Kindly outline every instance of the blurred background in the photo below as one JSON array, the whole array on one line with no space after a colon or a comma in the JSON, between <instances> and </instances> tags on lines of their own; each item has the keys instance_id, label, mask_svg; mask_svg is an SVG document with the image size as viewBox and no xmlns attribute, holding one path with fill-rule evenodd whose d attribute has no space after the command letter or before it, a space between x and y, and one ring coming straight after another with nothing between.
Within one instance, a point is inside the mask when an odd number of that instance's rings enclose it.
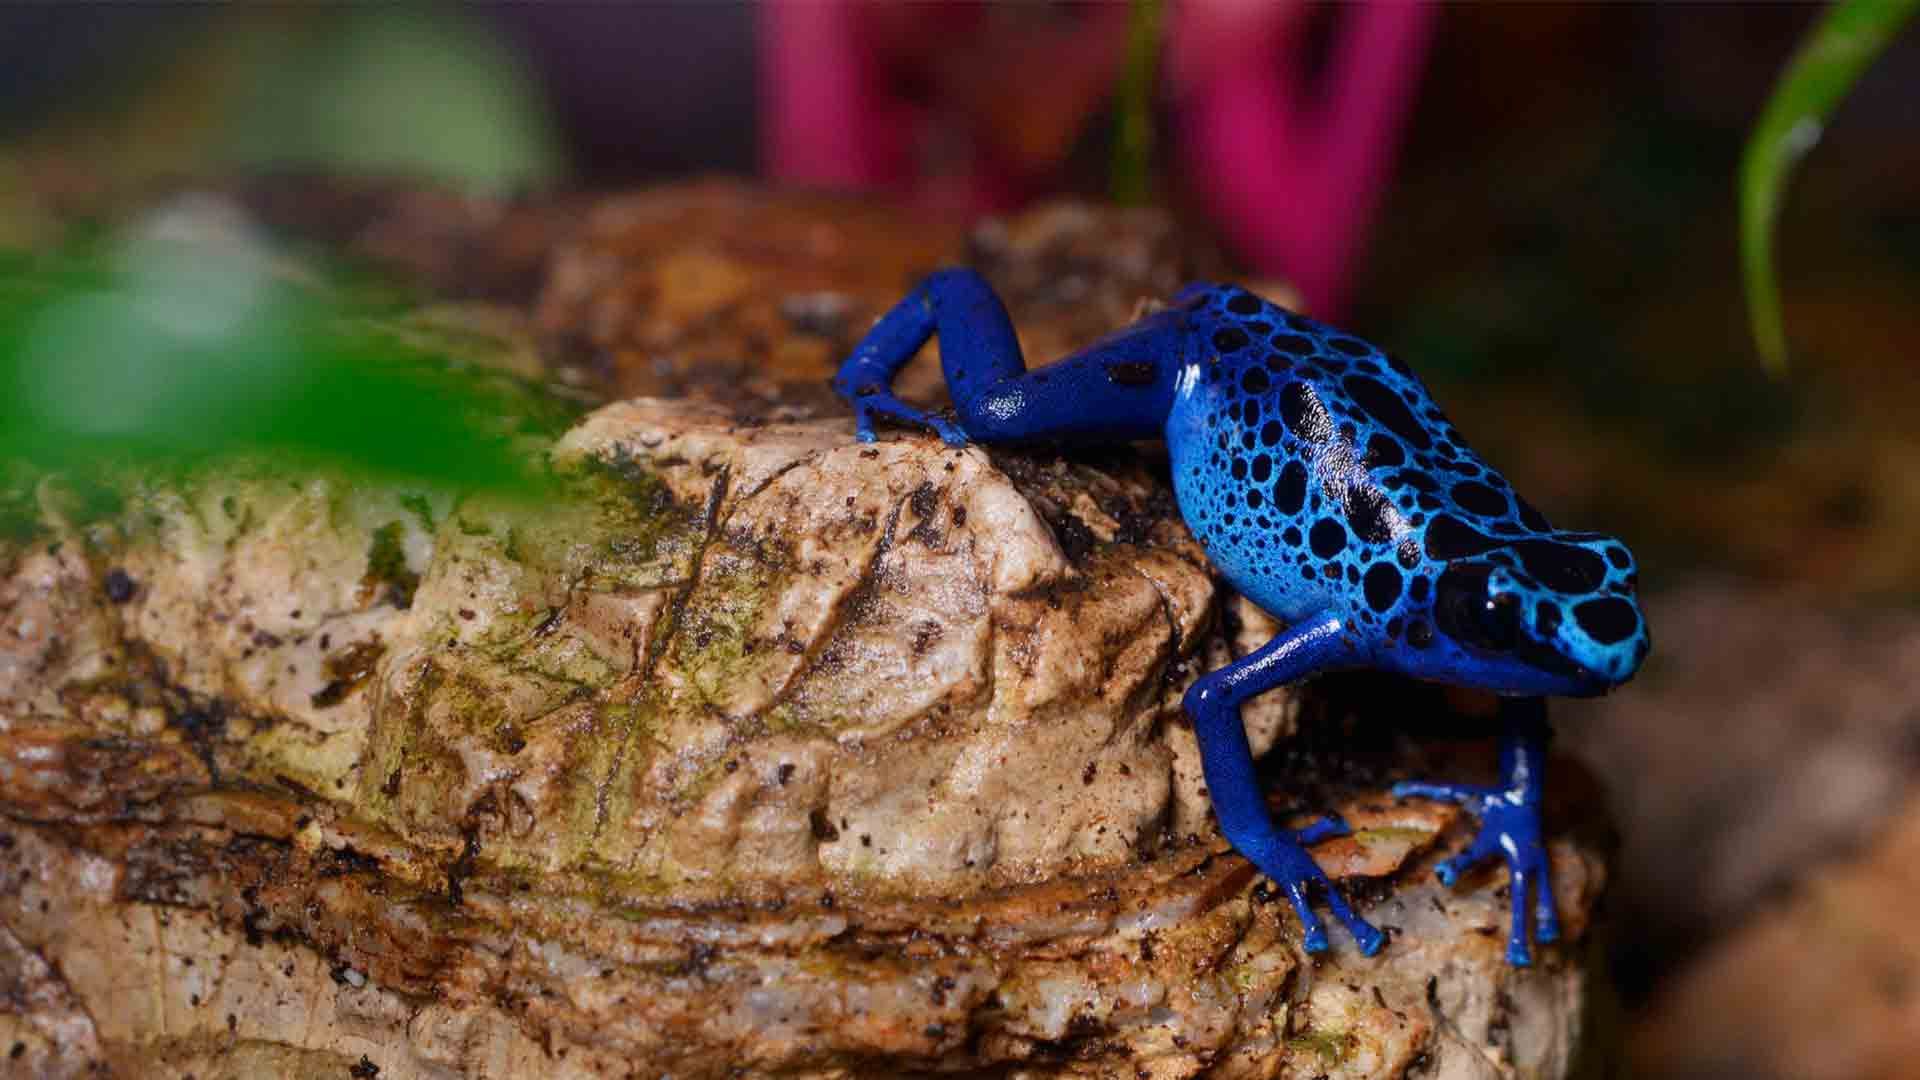
<instances>
[{"instance_id":1,"label":"blurred background","mask_svg":"<svg viewBox=\"0 0 1920 1080\"><path fill-rule=\"evenodd\" d=\"M1562 710L1564 742L1604 778L1622 834L1614 958L1637 1075L1920 1076L1920 927L1911 916L1920 856L1920 64L1920 34L1897 41L1846 100L1789 191L1777 248L1793 363L1784 380L1762 372L1740 290L1735 182L1741 148L1775 80L1820 8L1800 5L921 4L819 3L300 8L0 6L0 248L47 246L67 227L190 180L243 180L251 206L319 235L349 229L361 252L466 295L522 301L559 234L620 190L717 174L875 195L848 219L885 204L925 229L880 229L886 254L836 253L842 278L869 273L882 299L943 250L989 259L1027 234L974 223L1066 197L1157 206L1206 252L1174 260L1294 284L1308 307L1411 359L1479 448L1563 525L1620 532L1640 551L1657 649L1639 681L1613 698ZM536 305L548 341L628 391L659 375L658 345L556 328L581 310L547 292ZM766 261L806 248L782 210L759 206L726 227L764 230ZM768 358L822 377L821 356ZM1138 243L1138 224L1123 224L1111 243ZM847 316L825 301L814 322Z\"/></svg>"}]
</instances>

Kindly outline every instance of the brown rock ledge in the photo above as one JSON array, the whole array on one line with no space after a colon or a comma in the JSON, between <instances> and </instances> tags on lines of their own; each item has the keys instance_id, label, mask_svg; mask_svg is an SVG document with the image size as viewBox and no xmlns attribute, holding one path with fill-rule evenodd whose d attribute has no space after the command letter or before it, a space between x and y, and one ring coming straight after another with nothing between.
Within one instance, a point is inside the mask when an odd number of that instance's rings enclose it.
<instances>
[{"instance_id":1,"label":"brown rock ledge","mask_svg":"<svg viewBox=\"0 0 1920 1080\"><path fill-rule=\"evenodd\" d=\"M1394 934L1380 957L1303 955L1292 915L1213 832L1179 695L1195 671L1260 641L1269 626L1241 603L1232 646L1215 634L1217 597L1203 560L1148 469L946 448L916 435L858 446L845 419L741 425L716 407L638 400L593 413L556 448L582 498L535 509L260 473L137 491L113 520L84 520L47 484L37 527L0 550L0 1061L25 1075L336 1075L364 1061L383 1076L874 1076L926 1071L1105 1076L1563 1076L1571 1070L1598 996L1584 933L1605 872L1592 848L1559 839L1553 856L1570 941L1524 973L1504 965L1504 875L1492 871L1445 891L1427 870L1464 832L1448 810L1389 802L1375 783L1331 785L1357 833L1316 850ZM1279 694L1247 713L1261 746L1294 731L1299 703Z\"/></svg>"}]
</instances>

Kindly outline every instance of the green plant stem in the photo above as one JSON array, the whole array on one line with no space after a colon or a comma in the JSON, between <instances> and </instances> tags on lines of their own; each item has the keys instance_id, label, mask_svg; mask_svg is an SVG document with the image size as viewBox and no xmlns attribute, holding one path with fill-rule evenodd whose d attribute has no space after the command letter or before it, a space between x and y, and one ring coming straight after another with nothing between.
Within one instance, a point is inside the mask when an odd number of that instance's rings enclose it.
<instances>
[{"instance_id":1,"label":"green plant stem","mask_svg":"<svg viewBox=\"0 0 1920 1080\"><path fill-rule=\"evenodd\" d=\"M1117 102L1118 128L1115 141L1112 168L1112 196L1120 205L1143 205L1151 200L1151 173L1154 138L1154 97L1157 84L1157 64L1161 46L1160 31L1162 13L1160 0L1132 0L1127 50Z\"/></svg>"},{"instance_id":2,"label":"green plant stem","mask_svg":"<svg viewBox=\"0 0 1920 1080\"><path fill-rule=\"evenodd\" d=\"M1786 184L1798 162L1818 140L1829 117L1864 72L1920 9L1920 0L1839 0L1820 17L1781 77L1746 146L1740 168L1740 198L1742 266L1753 335L1767 371L1778 378L1786 371L1787 346L1774 262L1773 235Z\"/></svg>"}]
</instances>

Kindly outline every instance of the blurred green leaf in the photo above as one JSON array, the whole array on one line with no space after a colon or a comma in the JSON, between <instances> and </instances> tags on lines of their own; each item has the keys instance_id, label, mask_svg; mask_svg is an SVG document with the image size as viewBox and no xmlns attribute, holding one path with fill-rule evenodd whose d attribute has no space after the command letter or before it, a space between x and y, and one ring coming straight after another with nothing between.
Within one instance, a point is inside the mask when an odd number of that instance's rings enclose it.
<instances>
[{"instance_id":1,"label":"blurred green leaf","mask_svg":"<svg viewBox=\"0 0 1920 1080\"><path fill-rule=\"evenodd\" d=\"M1765 365L1776 377L1786 371L1787 349L1773 254L1773 232L1788 178L1803 155L1817 142L1830 115L1874 60L1920 9L1920 0L1839 0L1818 20L1781 77L1754 130L1743 155L1740 174L1741 239L1743 271L1753 334Z\"/></svg>"},{"instance_id":2,"label":"blurred green leaf","mask_svg":"<svg viewBox=\"0 0 1920 1080\"><path fill-rule=\"evenodd\" d=\"M351 304L236 228L209 241L204 222L182 221L178 212L160 217L130 238L85 242L43 255L0 252L0 461L84 473L134 465L198 466L241 457L295 466L325 466L456 489L533 493L545 484L540 449L578 414L578 406L515 376L434 351L396 329L389 313Z\"/></svg>"},{"instance_id":3,"label":"blurred green leaf","mask_svg":"<svg viewBox=\"0 0 1920 1080\"><path fill-rule=\"evenodd\" d=\"M262 50L269 62L257 69L257 84L225 110L228 124L215 154L223 161L254 168L308 167L331 172L435 177L500 190L555 182L564 172L560 140L539 87L519 59L481 19L456 6L378 5L339 8L300 31L266 34Z\"/></svg>"}]
</instances>

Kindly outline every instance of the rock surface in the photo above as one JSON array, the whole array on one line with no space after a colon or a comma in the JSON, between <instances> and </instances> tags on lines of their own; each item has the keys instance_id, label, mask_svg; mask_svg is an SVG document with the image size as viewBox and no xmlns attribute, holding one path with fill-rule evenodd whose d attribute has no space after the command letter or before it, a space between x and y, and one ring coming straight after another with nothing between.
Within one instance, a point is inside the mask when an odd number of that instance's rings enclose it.
<instances>
[{"instance_id":1,"label":"rock surface","mask_svg":"<svg viewBox=\"0 0 1920 1080\"><path fill-rule=\"evenodd\" d=\"M946 447L913 433L859 446L844 416L633 399L594 412L555 448L572 496L537 508L250 469L138 488L104 514L46 482L28 493L30 524L0 541L0 1056L25 1075L366 1076L868 1076L937 1069L1012 1076L1567 1076L1602 1012L1586 926L1606 874L1596 846L1568 832L1552 844L1569 943L1519 973L1504 965L1504 873L1492 869L1442 890L1429 867L1467 835L1451 809L1387 800L1384 780L1435 764L1403 741L1346 754L1353 718L1320 701L1276 693L1246 712L1256 744L1336 748L1289 756L1273 792L1282 813L1341 808L1357 832L1315 849L1393 939L1381 956L1304 956L1291 912L1213 830L1179 696L1192 677L1272 633L1260 612L1220 596L1147 457L1120 450L1097 461ZM1592 826L1591 798L1556 807L1557 822ZM1493 764L1485 742L1462 747L1468 778Z\"/></svg>"},{"instance_id":2,"label":"rock surface","mask_svg":"<svg viewBox=\"0 0 1920 1080\"><path fill-rule=\"evenodd\" d=\"M23 1002L17 1041L47 1069L144 1058L237 1067L239 1049L326 1064L377 1051L384 1076L541 1059L582 1076L639 1066L699 1075L732 1061L772 1072L1001 1063L1045 1070L1258 1073L1398 1076L1420 1060L1451 1076L1502 1062L1534 1072L1564 1072L1585 993L1581 965L1557 955L1535 973L1506 970L1494 879L1451 894L1413 873L1372 915L1399 932L1383 957L1305 961L1290 914L1211 833L1191 739L1175 708L1215 602L1198 554L1142 475L1028 460L1019 486L983 452L911 437L861 447L840 421L741 427L711 408L637 400L601 409L559 444L589 497L536 512L252 477L143 494L122 522L59 526L11 552L0 673L7 979ZM1428 857L1452 816L1357 794L1346 806L1357 836L1323 846L1321 858L1347 874L1383 875ZM1601 877L1593 857L1559 846L1561 899L1577 933ZM1071 558L1037 507L1070 515L1087 534ZM1293 725L1284 699L1254 717L1266 743Z\"/></svg>"}]
</instances>

